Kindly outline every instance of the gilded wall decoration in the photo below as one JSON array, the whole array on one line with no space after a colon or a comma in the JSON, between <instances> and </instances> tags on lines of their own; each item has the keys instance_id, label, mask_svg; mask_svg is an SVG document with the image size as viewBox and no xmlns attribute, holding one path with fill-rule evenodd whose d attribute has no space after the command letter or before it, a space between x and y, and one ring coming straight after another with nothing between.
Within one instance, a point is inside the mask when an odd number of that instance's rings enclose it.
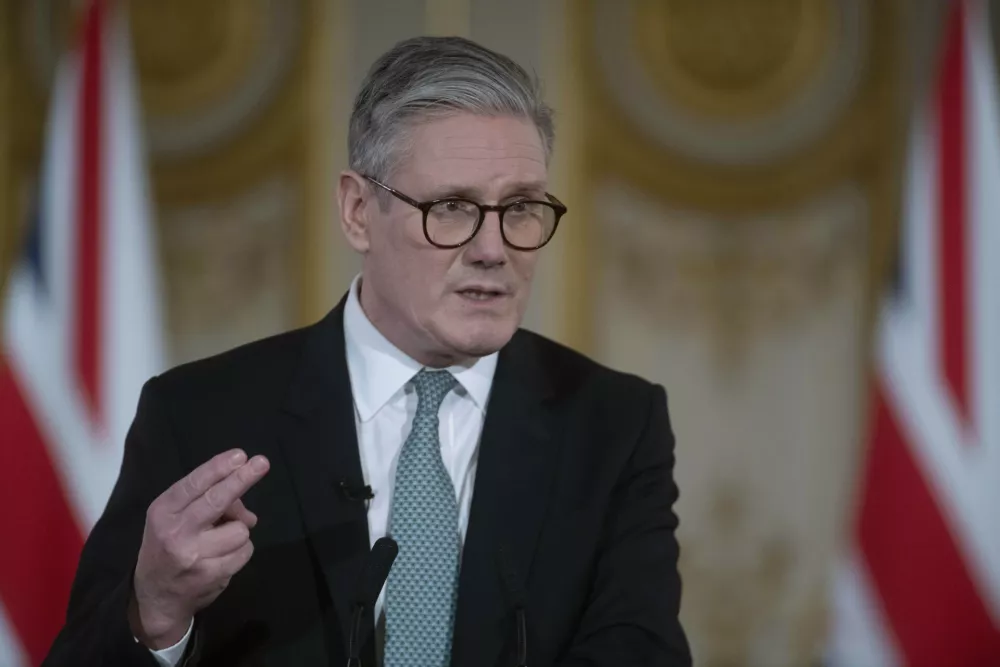
<instances>
[{"instance_id":1,"label":"gilded wall decoration","mask_svg":"<svg viewBox=\"0 0 1000 667\"><path fill-rule=\"evenodd\" d=\"M845 180L857 182L871 202L864 207L860 242L854 248L872 261L872 275L882 270L895 209L894 190L884 174L892 169L899 140L897 71L899 44L892 27L898 13L898 2L794 0L652 0L623 2L596 0L580 4L584 31L582 54L591 75L586 85L590 128L588 164L595 178L611 174L675 210L699 212L706 222L699 260L690 255L687 262L714 266L710 275L740 289L746 278L736 240L747 235L748 218L770 217L773 234L795 236L794 224L817 224L798 216L784 217L781 211L816 208L812 200L828 200ZM834 267L822 258L842 255L843 248L815 248L819 255L801 257L801 265ZM672 280L700 281L706 272L685 272L671 263ZM595 223L612 237L619 232L605 214L594 211ZM787 281L797 285L803 277L787 264L781 268ZM687 218L664 217L659 226L691 225ZM705 314L721 322L718 311Z\"/></svg>"},{"instance_id":2,"label":"gilded wall decoration","mask_svg":"<svg viewBox=\"0 0 1000 667\"><path fill-rule=\"evenodd\" d=\"M316 41L329 38L317 18L327 15L326 0L173 0L166 2L131 2L127 4L164 271L174 361L206 355L236 343L297 325L303 320L302 300L312 278L299 269L316 227L310 218L328 213L309 177L316 164L315 151L329 151L310 142L320 124L335 121L309 113L311 77L323 77L331 66L313 64ZM13 57L11 61L12 87L20 92L22 102L15 107L14 185L30 182L38 168L50 81L78 9L71 0L40 0L30 3L12 3ZM251 263L267 284L245 279ZM200 277L214 288L194 291L188 286ZM212 315L229 314L225 336Z\"/></svg>"},{"instance_id":3,"label":"gilded wall decoration","mask_svg":"<svg viewBox=\"0 0 1000 667\"><path fill-rule=\"evenodd\" d=\"M136 3L131 10L132 24L138 67L143 74L142 91L151 152L162 160L165 156L175 160L208 153L236 139L262 117L287 84L298 54L298 43L301 38L302 7L300 3L271 0L225 0L206 3L195 0L175 0L169 3Z\"/></svg>"},{"instance_id":4,"label":"gilded wall decoration","mask_svg":"<svg viewBox=\"0 0 1000 667\"><path fill-rule=\"evenodd\" d=\"M292 180L279 176L270 182L258 185L241 196L214 203L172 208L162 214L163 224L172 231L163 236L162 256L165 270L172 279L166 284L168 309L167 316L173 363L182 363L203 356L206 350L226 350L246 343L246 332L251 331L261 336L277 333L286 323L296 321L296 302L287 296L296 292L296 274L294 270L295 230L287 221L301 217L300 199Z\"/></svg>"},{"instance_id":5,"label":"gilded wall decoration","mask_svg":"<svg viewBox=\"0 0 1000 667\"><path fill-rule=\"evenodd\" d=\"M700 209L672 207L621 179L602 179L592 201L603 222L597 232L604 262L622 275L618 299L630 301L651 327L667 330L701 330L707 321L714 337L721 367L730 367L743 351L743 345L755 334L765 334L775 327L788 326L837 289L863 261L868 241L869 201L858 183L846 183L811 199L768 211L721 217Z\"/></svg>"},{"instance_id":6,"label":"gilded wall decoration","mask_svg":"<svg viewBox=\"0 0 1000 667\"><path fill-rule=\"evenodd\" d=\"M869 312L885 266L898 206L898 174L905 127L904 3L897 0L590 0L573 4L579 28L575 49L583 66L584 186L573 205L590 222L588 256L580 277L595 332L592 352L611 365L646 376L666 386L677 440L683 619L699 665L797 667L819 659L826 628L827 586L850 502L864 407Z\"/></svg>"},{"instance_id":7,"label":"gilded wall decoration","mask_svg":"<svg viewBox=\"0 0 1000 667\"><path fill-rule=\"evenodd\" d=\"M867 61L869 10L863 0L751 2L735 0L669 0L662 2L616 2L602 0L595 5L595 46L603 83L617 107L643 135L663 149L705 164L736 167L772 164L799 153L816 142L841 118L853 99Z\"/></svg>"}]
</instances>

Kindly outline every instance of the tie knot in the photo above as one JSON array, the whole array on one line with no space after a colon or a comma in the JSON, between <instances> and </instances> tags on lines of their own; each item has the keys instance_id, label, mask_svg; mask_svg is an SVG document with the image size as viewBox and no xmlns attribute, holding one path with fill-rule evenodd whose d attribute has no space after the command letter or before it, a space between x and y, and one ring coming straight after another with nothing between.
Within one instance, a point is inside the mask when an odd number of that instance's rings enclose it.
<instances>
[{"instance_id":1,"label":"tie knot","mask_svg":"<svg viewBox=\"0 0 1000 667\"><path fill-rule=\"evenodd\" d=\"M442 401L456 383L454 376L449 371L430 371L424 368L413 379L418 396L418 412L431 411L436 414L440 408Z\"/></svg>"}]
</instances>

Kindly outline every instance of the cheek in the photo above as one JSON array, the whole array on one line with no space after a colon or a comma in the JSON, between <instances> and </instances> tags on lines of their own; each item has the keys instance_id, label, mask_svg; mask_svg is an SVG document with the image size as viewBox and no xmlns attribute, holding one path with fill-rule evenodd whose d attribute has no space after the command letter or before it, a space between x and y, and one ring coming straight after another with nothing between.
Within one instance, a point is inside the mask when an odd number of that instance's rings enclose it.
<instances>
[{"instance_id":1,"label":"cheek","mask_svg":"<svg viewBox=\"0 0 1000 667\"><path fill-rule=\"evenodd\" d=\"M442 258L438 257L424 239L418 225L413 225L410 220L400 219L383 229L376 248L380 269L384 274L392 276L398 294L417 295L428 292L428 287L434 283L441 272Z\"/></svg>"},{"instance_id":2,"label":"cheek","mask_svg":"<svg viewBox=\"0 0 1000 667\"><path fill-rule=\"evenodd\" d=\"M415 296L425 314L432 316L434 312L444 307L449 301L449 286L453 284L450 277L457 260L454 251L423 247L412 249L401 261L406 261L406 283L402 289Z\"/></svg>"},{"instance_id":3,"label":"cheek","mask_svg":"<svg viewBox=\"0 0 1000 667\"><path fill-rule=\"evenodd\" d=\"M537 253L519 254L512 256L511 263L515 273L521 282L523 287L527 287L531 282L537 261Z\"/></svg>"}]
</instances>

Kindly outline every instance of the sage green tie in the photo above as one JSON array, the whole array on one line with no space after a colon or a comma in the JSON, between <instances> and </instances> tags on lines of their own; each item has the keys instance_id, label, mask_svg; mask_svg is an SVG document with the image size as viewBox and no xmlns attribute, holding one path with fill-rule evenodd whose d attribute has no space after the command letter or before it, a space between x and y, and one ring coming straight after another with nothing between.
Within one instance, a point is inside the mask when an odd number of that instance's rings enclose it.
<instances>
[{"instance_id":1,"label":"sage green tie","mask_svg":"<svg viewBox=\"0 0 1000 667\"><path fill-rule=\"evenodd\" d=\"M386 623L384 667L447 667L450 663L452 638L457 597L460 547L457 500L454 486L442 460L439 439L439 412L442 401L457 381L448 371L429 371L424 369L413 380L419 398L411 431L402 448L397 466L388 534L399 544L399 553L390 571L386 592Z\"/></svg>"}]
</instances>

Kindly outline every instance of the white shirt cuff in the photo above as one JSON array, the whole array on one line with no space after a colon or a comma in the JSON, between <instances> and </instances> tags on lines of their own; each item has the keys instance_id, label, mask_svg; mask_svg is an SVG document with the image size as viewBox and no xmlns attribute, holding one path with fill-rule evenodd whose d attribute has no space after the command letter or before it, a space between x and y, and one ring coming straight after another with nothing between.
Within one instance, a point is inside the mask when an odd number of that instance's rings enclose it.
<instances>
[{"instance_id":1,"label":"white shirt cuff","mask_svg":"<svg viewBox=\"0 0 1000 667\"><path fill-rule=\"evenodd\" d=\"M190 639L194 621L192 620L188 629L184 636L174 645L165 649L157 650L149 649L159 665L162 667L176 667L180 660Z\"/></svg>"}]
</instances>

